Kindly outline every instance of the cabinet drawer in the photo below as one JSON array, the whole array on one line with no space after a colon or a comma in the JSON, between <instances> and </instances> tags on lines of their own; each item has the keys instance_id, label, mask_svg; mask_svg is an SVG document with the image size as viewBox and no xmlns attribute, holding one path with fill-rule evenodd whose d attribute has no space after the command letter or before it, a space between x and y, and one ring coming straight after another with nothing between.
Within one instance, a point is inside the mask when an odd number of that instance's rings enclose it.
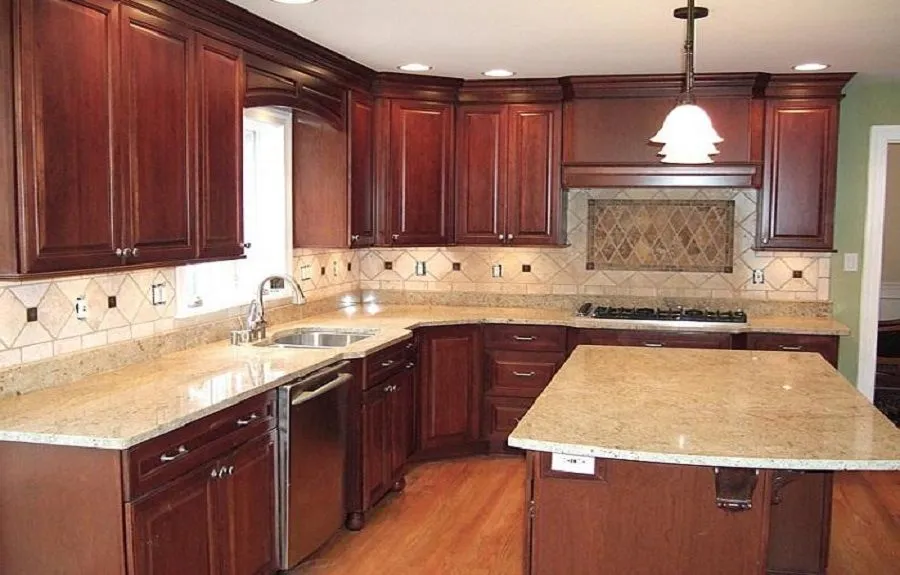
<instances>
[{"instance_id":1,"label":"cabinet drawer","mask_svg":"<svg viewBox=\"0 0 900 575\"><path fill-rule=\"evenodd\" d=\"M486 400L487 408L487 435L493 444L505 444L508 436L515 428L533 404L534 400L527 398L497 397L487 396Z\"/></svg>"},{"instance_id":2,"label":"cabinet drawer","mask_svg":"<svg viewBox=\"0 0 900 575\"><path fill-rule=\"evenodd\" d=\"M649 347L654 348L660 347L681 348L719 349L732 349L732 334L715 333L647 331L641 330L580 330L578 337L578 343L582 345L600 345Z\"/></svg>"},{"instance_id":3,"label":"cabinet drawer","mask_svg":"<svg viewBox=\"0 0 900 575\"><path fill-rule=\"evenodd\" d=\"M514 325L489 325L485 327L484 334L485 348L490 349L559 352L564 352L566 347L566 328L555 326Z\"/></svg>"},{"instance_id":4,"label":"cabinet drawer","mask_svg":"<svg viewBox=\"0 0 900 575\"><path fill-rule=\"evenodd\" d=\"M488 392L494 395L503 395L521 397L537 397L550 381L565 360L565 354L561 352L488 351Z\"/></svg>"},{"instance_id":5,"label":"cabinet drawer","mask_svg":"<svg viewBox=\"0 0 900 575\"><path fill-rule=\"evenodd\" d=\"M818 353L834 366L837 366L839 337L835 336L826 336L783 334L752 333L747 335L747 349L753 350L766 351L813 352Z\"/></svg>"},{"instance_id":6,"label":"cabinet drawer","mask_svg":"<svg viewBox=\"0 0 900 575\"><path fill-rule=\"evenodd\" d=\"M396 373L405 368L408 364L416 362L418 352L416 342L411 339L382 350L365 359L365 371L366 375L364 389L368 389L392 376Z\"/></svg>"},{"instance_id":7,"label":"cabinet drawer","mask_svg":"<svg viewBox=\"0 0 900 575\"><path fill-rule=\"evenodd\" d=\"M275 401L276 395L273 390L187 425L181 428L133 447L125 452L124 459L126 501L132 500L200 466L229 450L275 427L276 417Z\"/></svg>"}]
</instances>

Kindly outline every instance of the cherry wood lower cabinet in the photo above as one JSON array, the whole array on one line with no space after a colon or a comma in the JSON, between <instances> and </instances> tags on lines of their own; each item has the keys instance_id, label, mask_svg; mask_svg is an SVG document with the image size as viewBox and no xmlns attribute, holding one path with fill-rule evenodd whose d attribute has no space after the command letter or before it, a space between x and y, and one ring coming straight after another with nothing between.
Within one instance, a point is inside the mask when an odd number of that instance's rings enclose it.
<instances>
[{"instance_id":1,"label":"cherry wood lower cabinet","mask_svg":"<svg viewBox=\"0 0 900 575\"><path fill-rule=\"evenodd\" d=\"M836 368L838 363L839 341L839 336L829 336L761 333L751 333L746 335L746 349L767 351L810 352L818 353Z\"/></svg>"},{"instance_id":2,"label":"cherry wood lower cabinet","mask_svg":"<svg viewBox=\"0 0 900 575\"><path fill-rule=\"evenodd\" d=\"M722 349L732 349L732 335L725 333L653 331L645 330L582 329L577 331L572 347L579 345L605 345L638 346L654 348L670 347L675 348Z\"/></svg>"},{"instance_id":3,"label":"cherry wood lower cabinet","mask_svg":"<svg viewBox=\"0 0 900 575\"><path fill-rule=\"evenodd\" d=\"M582 575L604 575L610 573L689 573L693 575L730 575L787 574L824 575L830 516L822 511L831 506L831 473L816 474L811 480L783 486L784 471L761 470L749 500L752 506L744 511L726 511L718 507L715 471L710 467L648 463L620 460L595 460L594 475L575 475L551 470L551 454L528 452L527 467L525 574L532 575L575 573Z\"/></svg>"},{"instance_id":4,"label":"cherry wood lower cabinet","mask_svg":"<svg viewBox=\"0 0 900 575\"><path fill-rule=\"evenodd\" d=\"M424 328L420 334L421 365L419 387L419 418L418 457L429 458L476 452L484 447L480 444L480 427L482 392L482 339L480 325Z\"/></svg>"}]
</instances>

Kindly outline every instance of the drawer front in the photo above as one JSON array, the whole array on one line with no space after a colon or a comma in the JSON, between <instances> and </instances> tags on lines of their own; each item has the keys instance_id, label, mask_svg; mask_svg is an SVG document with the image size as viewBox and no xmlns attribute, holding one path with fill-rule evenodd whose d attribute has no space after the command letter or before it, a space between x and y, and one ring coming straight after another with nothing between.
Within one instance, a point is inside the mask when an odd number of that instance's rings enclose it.
<instances>
[{"instance_id":1,"label":"drawer front","mask_svg":"<svg viewBox=\"0 0 900 575\"><path fill-rule=\"evenodd\" d=\"M565 354L561 352L529 352L507 351L488 351L488 378L488 392L495 395L500 395L520 397L537 397L551 380L565 360Z\"/></svg>"},{"instance_id":2,"label":"drawer front","mask_svg":"<svg viewBox=\"0 0 900 575\"><path fill-rule=\"evenodd\" d=\"M834 366L837 367L839 340L838 336L827 336L780 334L750 333L747 337L747 348L751 350L768 351L813 352L818 353Z\"/></svg>"},{"instance_id":3,"label":"drawer front","mask_svg":"<svg viewBox=\"0 0 900 575\"><path fill-rule=\"evenodd\" d=\"M663 348L732 349L732 336L728 334L716 333L672 332L633 330L580 330L578 340L579 344L592 345L610 345Z\"/></svg>"},{"instance_id":4,"label":"drawer front","mask_svg":"<svg viewBox=\"0 0 900 575\"><path fill-rule=\"evenodd\" d=\"M410 363L416 364L418 352L415 340L407 340L378 352L365 359L366 375L364 389L368 389L384 381L405 368Z\"/></svg>"},{"instance_id":5,"label":"drawer front","mask_svg":"<svg viewBox=\"0 0 900 575\"><path fill-rule=\"evenodd\" d=\"M198 467L249 440L276 427L276 394L274 390L255 397L166 434L133 447L124 453L125 463L123 467L127 476L125 481L126 501L133 500Z\"/></svg>"},{"instance_id":6,"label":"drawer front","mask_svg":"<svg viewBox=\"0 0 900 575\"><path fill-rule=\"evenodd\" d=\"M484 334L485 348L490 349L517 351L532 351L565 352L566 346L566 328L555 326L509 325L489 325L485 327Z\"/></svg>"},{"instance_id":7,"label":"drawer front","mask_svg":"<svg viewBox=\"0 0 900 575\"><path fill-rule=\"evenodd\" d=\"M486 431L488 438L492 443L499 444L505 443L508 436L515 428L533 404L534 399L521 398L495 397L487 396L486 401L487 405L488 423Z\"/></svg>"}]
</instances>

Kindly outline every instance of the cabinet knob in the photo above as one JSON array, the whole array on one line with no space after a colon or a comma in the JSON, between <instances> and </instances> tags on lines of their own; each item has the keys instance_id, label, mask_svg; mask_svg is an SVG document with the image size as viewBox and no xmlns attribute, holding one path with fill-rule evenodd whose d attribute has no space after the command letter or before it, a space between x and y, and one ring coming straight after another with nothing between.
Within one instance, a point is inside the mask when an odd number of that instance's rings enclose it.
<instances>
[{"instance_id":1,"label":"cabinet knob","mask_svg":"<svg viewBox=\"0 0 900 575\"><path fill-rule=\"evenodd\" d=\"M512 242L514 238L514 235L512 234L508 234L507 237L506 241L508 242Z\"/></svg>"},{"instance_id":2,"label":"cabinet knob","mask_svg":"<svg viewBox=\"0 0 900 575\"><path fill-rule=\"evenodd\" d=\"M134 257L138 257L139 255L139 249L136 247L132 249L132 256Z\"/></svg>"},{"instance_id":3,"label":"cabinet knob","mask_svg":"<svg viewBox=\"0 0 900 575\"><path fill-rule=\"evenodd\" d=\"M234 474L235 468L234 465L228 467L227 475L231 476Z\"/></svg>"},{"instance_id":4,"label":"cabinet knob","mask_svg":"<svg viewBox=\"0 0 900 575\"><path fill-rule=\"evenodd\" d=\"M121 248L116 248L114 252L117 257L124 257L124 250Z\"/></svg>"},{"instance_id":5,"label":"cabinet knob","mask_svg":"<svg viewBox=\"0 0 900 575\"><path fill-rule=\"evenodd\" d=\"M399 234L392 234L392 240L395 241L399 240L400 236Z\"/></svg>"},{"instance_id":6,"label":"cabinet knob","mask_svg":"<svg viewBox=\"0 0 900 575\"><path fill-rule=\"evenodd\" d=\"M360 240L360 236L355 234L353 235L351 235L351 242L355 243L359 241Z\"/></svg>"},{"instance_id":7,"label":"cabinet knob","mask_svg":"<svg viewBox=\"0 0 900 575\"><path fill-rule=\"evenodd\" d=\"M132 254L132 249L130 248L124 248L124 250L122 250L122 257L124 257L126 258L131 256Z\"/></svg>"},{"instance_id":8,"label":"cabinet knob","mask_svg":"<svg viewBox=\"0 0 900 575\"><path fill-rule=\"evenodd\" d=\"M252 243L248 242L244 243L243 242L242 247L245 249L249 249L252 247Z\"/></svg>"},{"instance_id":9,"label":"cabinet knob","mask_svg":"<svg viewBox=\"0 0 900 575\"><path fill-rule=\"evenodd\" d=\"M500 234L498 237L499 240L501 241L505 241L506 237L504 234Z\"/></svg>"},{"instance_id":10,"label":"cabinet knob","mask_svg":"<svg viewBox=\"0 0 900 575\"><path fill-rule=\"evenodd\" d=\"M769 238L765 237L762 241L763 244L768 244L769 242Z\"/></svg>"},{"instance_id":11,"label":"cabinet knob","mask_svg":"<svg viewBox=\"0 0 900 575\"><path fill-rule=\"evenodd\" d=\"M385 393L389 393L392 391L392 387L389 385L388 385L384 387L383 390Z\"/></svg>"},{"instance_id":12,"label":"cabinet knob","mask_svg":"<svg viewBox=\"0 0 900 575\"><path fill-rule=\"evenodd\" d=\"M410 362L405 365L406 369L412 369L414 368L416 364L414 362Z\"/></svg>"}]
</instances>

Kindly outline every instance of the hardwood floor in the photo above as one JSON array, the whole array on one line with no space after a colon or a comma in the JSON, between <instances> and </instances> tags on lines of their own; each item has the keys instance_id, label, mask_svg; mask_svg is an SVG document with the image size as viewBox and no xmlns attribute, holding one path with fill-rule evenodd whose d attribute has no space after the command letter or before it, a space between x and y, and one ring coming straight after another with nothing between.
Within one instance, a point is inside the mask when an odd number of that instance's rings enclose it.
<instances>
[{"instance_id":1,"label":"hardwood floor","mask_svg":"<svg viewBox=\"0 0 900 575\"><path fill-rule=\"evenodd\" d=\"M293 571L293 575L521 575L524 544L524 460L517 458L490 458L484 457L429 463L411 470L405 493L391 496L373 511L363 532L340 532L313 558ZM835 482L832 540L829 575L900 575L900 473L848 473L837 475Z\"/></svg>"}]
</instances>

